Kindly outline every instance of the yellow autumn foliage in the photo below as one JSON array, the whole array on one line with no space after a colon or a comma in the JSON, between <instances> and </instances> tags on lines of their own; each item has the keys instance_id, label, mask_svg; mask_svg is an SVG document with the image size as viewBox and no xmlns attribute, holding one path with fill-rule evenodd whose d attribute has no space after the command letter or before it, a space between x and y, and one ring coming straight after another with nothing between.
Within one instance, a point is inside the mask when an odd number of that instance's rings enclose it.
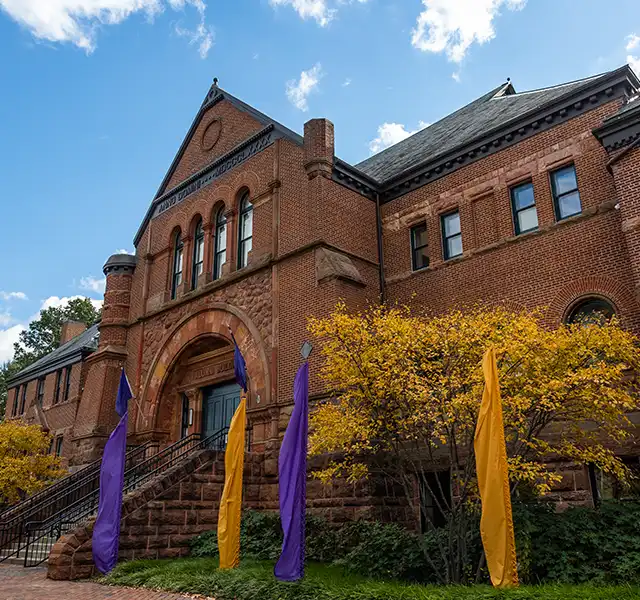
<instances>
[{"instance_id":1,"label":"yellow autumn foliage","mask_svg":"<svg viewBox=\"0 0 640 600\"><path fill-rule=\"evenodd\" d=\"M592 464L624 483L630 474L611 449L630 436L630 424L626 414L639 406L630 374L640 368L640 353L635 336L622 329L616 321L544 327L537 312L515 312L502 308L475 307L438 316L415 314L406 308L373 307L362 313L352 314L342 302L328 318L310 319L309 331L321 341L323 364L321 376L332 393L332 399L317 406L311 414L310 455L339 452L344 457L316 474L326 481L342 475L356 481L367 473L365 456L412 447L433 458L444 453L455 471L468 473L458 485L474 486L474 472L470 474L474 432L483 389L482 356L490 345L497 351L511 482L524 482L543 495L559 477L547 464L550 457Z\"/></svg>"},{"instance_id":2,"label":"yellow autumn foliage","mask_svg":"<svg viewBox=\"0 0 640 600\"><path fill-rule=\"evenodd\" d=\"M37 425L28 425L21 421L12 420L0 423L0 504L12 504L44 488L54 480L64 475L66 471L60 467L60 459L48 453L51 441L51 436L45 432Z\"/></svg>"}]
</instances>

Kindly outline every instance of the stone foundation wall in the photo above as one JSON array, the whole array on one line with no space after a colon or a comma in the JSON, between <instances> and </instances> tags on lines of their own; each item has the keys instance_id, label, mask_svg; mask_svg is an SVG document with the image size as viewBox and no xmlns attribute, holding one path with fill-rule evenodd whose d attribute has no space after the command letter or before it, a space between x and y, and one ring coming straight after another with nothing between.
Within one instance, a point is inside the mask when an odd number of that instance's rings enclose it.
<instances>
[{"instance_id":1,"label":"stone foundation wall","mask_svg":"<svg viewBox=\"0 0 640 600\"><path fill-rule=\"evenodd\" d=\"M224 484L224 454L220 452L202 451L157 477L125 498L123 503L119 560L170 558L184 556L189 553L189 540L202 532L217 529L219 503ZM395 522L410 527L415 526L415 518L399 490L380 480L351 484L341 480L328 487L316 480L310 479L308 483L307 502L309 514L320 516L335 524L353 520L382 520ZM60 538L53 548L48 561L48 576L53 579L82 579L97 574L93 561L91 540L94 518L85 525ZM270 511L278 511L277 453L248 453L245 457L243 508Z\"/></svg>"}]
</instances>

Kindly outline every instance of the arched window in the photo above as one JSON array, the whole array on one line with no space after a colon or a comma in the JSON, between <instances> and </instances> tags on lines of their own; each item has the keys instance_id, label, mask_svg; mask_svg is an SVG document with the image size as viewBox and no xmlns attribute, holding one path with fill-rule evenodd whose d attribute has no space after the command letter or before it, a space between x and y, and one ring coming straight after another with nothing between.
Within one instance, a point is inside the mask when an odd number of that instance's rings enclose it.
<instances>
[{"instance_id":1,"label":"arched window","mask_svg":"<svg viewBox=\"0 0 640 600\"><path fill-rule=\"evenodd\" d=\"M579 302L570 310L566 320L570 324L580 323L587 324L601 324L610 320L615 314L615 308L607 301L598 297L591 297L583 299Z\"/></svg>"},{"instance_id":2,"label":"arched window","mask_svg":"<svg viewBox=\"0 0 640 600\"><path fill-rule=\"evenodd\" d=\"M192 263L192 275L191 288L196 290L199 276L203 271L204 259L204 232L201 218L197 224L194 233L194 241Z\"/></svg>"},{"instance_id":3,"label":"arched window","mask_svg":"<svg viewBox=\"0 0 640 600\"><path fill-rule=\"evenodd\" d=\"M240 203L239 227L238 264L238 268L243 268L247 266L249 253L252 248L253 207L249 199L249 193L245 192Z\"/></svg>"},{"instance_id":4,"label":"arched window","mask_svg":"<svg viewBox=\"0 0 640 600\"><path fill-rule=\"evenodd\" d=\"M226 260L227 232L227 220L224 213L224 206L217 213L216 218L216 222L214 246L213 280L218 279L222 276L222 267Z\"/></svg>"},{"instance_id":5,"label":"arched window","mask_svg":"<svg viewBox=\"0 0 640 600\"><path fill-rule=\"evenodd\" d=\"M183 279L183 243L180 231L177 231L175 238L175 244L173 262L172 280L171 295L171 299L176 299L178 288L182 283Z\"/></svg>"}]
</instances>

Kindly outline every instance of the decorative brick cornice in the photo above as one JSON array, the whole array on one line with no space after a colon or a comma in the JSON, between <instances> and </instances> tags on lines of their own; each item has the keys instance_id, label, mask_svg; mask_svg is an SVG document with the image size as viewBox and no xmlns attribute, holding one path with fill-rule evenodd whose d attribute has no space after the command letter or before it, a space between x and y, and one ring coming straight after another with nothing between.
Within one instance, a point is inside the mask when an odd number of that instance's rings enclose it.
<instances>
[{"instance_id":1,"label":"decorative brick cornice","mask_svg":"<svg viewBox=\"0 0 640 600\"><path fill-rule=\"evenodd\" d=\"M634 104L629 104L630 108L624 108L622 112L606 120L603 125L593 130L593 133L606 150L610 153L628 146L640 138L640 96L633 100Z\"/></svg>"},{"instance_id":2,"label":"decorative brick cornice","mask_svg":"<svg viewBox=\"0 0 640 600\"><path fill-rule=\"evenodd\" d=\"M370 199L375 201L376 195L381 186L373 179L369 177L351 165L341 160L336 158L334 162L334 166L332 172L332 180Z\"/></svg>"},{"instance_id":3,"label":"decorative brick cornice","mask_svg":"<svg viewBox=\"0 0 640 600\"><path fill-rule=\"evenodd\" d=\"M114 274L119 275L127 274L132 275L135 269L137 261L135 256L127 254L115 254L108 259L103 268L103 271L106 276Z\"/></svg>"}]
</instances>

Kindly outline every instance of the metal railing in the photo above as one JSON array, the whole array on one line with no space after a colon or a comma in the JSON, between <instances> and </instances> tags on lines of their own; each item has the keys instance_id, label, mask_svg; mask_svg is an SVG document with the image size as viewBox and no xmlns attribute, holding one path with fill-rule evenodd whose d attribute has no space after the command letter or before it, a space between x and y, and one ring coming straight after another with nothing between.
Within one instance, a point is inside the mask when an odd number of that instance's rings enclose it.
<instances>
[{"instance_id":1,"label":"metal railing","mask_svg":"<svg viewBox=\"0 0 640 600\"><path fill-rule=\"evenodd\" d=\"M66 477L24 501L3 514L3 518L0 522L0 563L20 553L26 543L26 524L33 521L45 521L50 517L59 513L99 488L100 470L101 459ZM152 441L139 446L135 447L126 454L126 468L130 469L147 459L153 448L157 448L158 443Z\"/></svg>"},{"instance_id":2,"label":"metal railing","mask_svg":"<svg viewBox=\"0 0 640 600\"><path fill-rule=\"evenodd\" d=\"M60 536L81 524L85 520L97 512L99 500L99 488L96 488L73 504L56 514L45 520L32 521L25 524L24 567L36 567L46 560L53 546ZM229 429L225 428L204 439L198 434L193 434L169 446L142 462L125 471L124 478L124 494L131 492L161 473L181 462L186 456L196 451L207 449L220 451L225 449Z\"/></svg>"}]
</instances>

